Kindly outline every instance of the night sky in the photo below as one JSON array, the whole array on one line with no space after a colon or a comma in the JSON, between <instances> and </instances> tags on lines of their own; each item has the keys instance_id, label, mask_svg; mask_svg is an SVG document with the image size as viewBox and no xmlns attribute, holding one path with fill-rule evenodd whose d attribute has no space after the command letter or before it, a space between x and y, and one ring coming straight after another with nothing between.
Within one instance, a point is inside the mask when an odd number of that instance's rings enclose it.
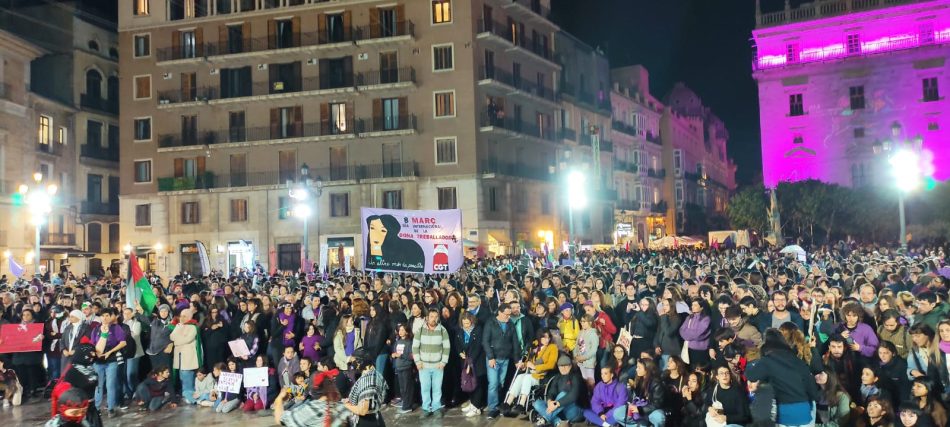
<instances>
[{"instance_id":1,"label":"night sky","mask_svg":"<svg viewBox=\"0 0 950 427\"><path fill-rule=\"evenodd\" d=\"M722 119L730 132L729 153L738 165L737 180L740 185L761 181L761 159L757 89L751 75L751 32L754 27L755 15L754 1L724 0L552 0L553 19L564 29L592 46L599 47L607 53L613 68L643 63L650 71L651 93L661 101L676 81L683 81L701 97L705 105Z\"/></svg>"}]
</instances>

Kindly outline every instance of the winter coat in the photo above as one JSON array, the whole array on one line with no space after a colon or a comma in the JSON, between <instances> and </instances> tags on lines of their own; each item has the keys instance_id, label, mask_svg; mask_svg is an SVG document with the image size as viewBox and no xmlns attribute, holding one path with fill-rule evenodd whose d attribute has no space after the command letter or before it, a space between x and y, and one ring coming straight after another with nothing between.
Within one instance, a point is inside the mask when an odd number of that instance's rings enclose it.
<instances>
[{"instance_id":1,"label":"winter coat","mask_svg":"<svg viewBox=\"0 0 950 427\"><path fill-rule=\"evenodd\" d=\"M836 427L848 425L847 422L848 422L851 410L850 408L851 400L848 394L843 392L839 392L837 402L827 402L827 408L828 412L827 419L828 421L824 423L816 422L815 427Z\"/></svg>"},{"instance_id":2,"label":"winter coat","mask_svg":"<svg viewBox=\"0 0 950 427\"><path fill-rule=\"evenodd\" d=\"M555 369L558 356L558 350L555 344L550 343L540 350L532 362L536 365L532 373L533 378L540 380L547 374Z\"/></svg>"},{"instance_id":3,"label":"winter coat","mask_svg":"<svg viewBox=\"0 0 950 427\"><path fill-rule=\"evenodd\" d=\"M598 415L602 415L614 408L624 405L628 398L626 386L615 380L609 384L602 382L598 383L594 388L593 394L591 398L591 410Z\"/></svg>"},{"instance_id":4,"label":"winter coat","mask_svg":"<svg viewBox=\"0 0 950 427\"><path fill-rule=\"evenodd\" d=\"M630 354L639 356L641 352L648 351L653 355L653 345L657 332L659 322L659 318L655 313L643 312L637 311L627 325L632 336Z\"/></svg>"},{"instance_id":5,"label":"winter coat","mask_svg":"<svg viewBox=\"0 0 950 427\"><path fill-rule=\"evenodd\" d=\"M370 321L364 339L364 348L369 352L370 356L375 357L381 354L389 354L388 349L386 346L386 341L390 336L390 331L387 322L379 321Z\"/></svg>"},{"instance_id":6,"label":"winter coat","mask_svg":"<svg viewBox=\"0 0 950 427\"><path fill-rule=\"evenodd\" d=\"M878 327L877 334L881 341L891 342L896 347L898 355L902 358L907 358L909 352L912 347L912 341L909 335L907 326L900 323L894 331L889 331L884 328L883 325Z\"/></svg>"},{"instance_id":7,"label":"winter coat","mask_svg":"<svg viewBox=\"0 0 950 427\"><path fill-rule=\"evenodd\" d=\"M703 314L692 314L685 319L679 329L681 338L688 342L689 349L704 351L708 349L708 342L710 334L710 317Z\"/></svg>"},{"instance_id":8,"label":"winter coat","mask_svg":"<svg viewBox=\"0 0 950 427\"><path fill-rule=\"evenodd\" d=\"M574 357L579 367L590 369L594 369L597 362L597 353L599 340L597 334L597 330L593 328L589 328L581 331L577 339L573 352Z\"/></svg>"},{"instance_id":9,"label":"winter coat","mask_svg":"<svg viewBox=\"0 0 950 427\"><path fill-rule=\"evenodd\" d=\"M682 348L683 342L679 332L682 321L679 315L673 314L668 315L659 316L659 322L657 332L654 341L654 347L659 347L664 355L679 355Z\"/></svg>"},{"instance_id":10,"label":"winter coat","mask_svg":"<svg viewBox=\"0 0 950 427\"><path fill-rule=\"evenodd\" d=\"M172 342L170 338L171 331L168 327L171 321L170 317L167 322L162 320L158 317L157 317L150 322L150 329L151 333L149 346L146 352L149 355L156 355L163 352L166 347Z\"/></svg>"},{"instance_id":11,"label":"winter coat","mask_svg":"<svg viewBox=\"0 0 950 427\"><path fill-rule=\"evenodd\" d=\"M170 334L169 337L175 345L173 353L173 365L174 369L183 370L197 370L201 364L198 354L197 342L196 342L198 330L196 325L190 323L188 324L178 324Z\"/></svg>"},{"instance_id":12,"label":"winter coat","mask_svg":"<svg viewBox=\"0 0 950 427\"><path fill-rule=\"evenodd\" d=\"M333 358L335 363L340 370L348 370L348 357L345 352L345 338L346 332L334 334L333 345L334 351ZM354 346L353 344L354 351L363 347L363 340L359 328L354 328Z\"/></svg>"},{"instance_id":13,"label":"winter coat","mask_svg":"<svg viewBox=\"0 0 950 427\"><path fill-rule=\"evenodd\" d=\"M610 317L603 311L598 311L595 315L594 326L600 335L599 348L604 349L613 344L614 336L617 332L617 328Z\"/></svg>"},{"instance_id":14,"label":"winter coat","mask_svg":"<svg viewBox=\"0 0 950 427\"><path fill-rule=\"evenodd\" d=\"M782 404L802 402L815 402L818 397L818 388L807 364L791 351L786 349L773 349L763 348L763 358L748 364L745 374L748 381L767 381L774 387L777 404Z\"/></svg>"},{"instance_id":15,"label":"winter coat","mask_svg":"<svg viewBox=\"0 0 950 427\"><path fill-rule=\"evenodd\" d=\"M546 390L546 400L557 400L562 408L572 404L577 404L580 397L582 384L585 384L583 379L572 370L572 371L565 375L560 373L552 379ZM561 398L555 399L562 391L564 394Z\"/></svg>"},{"instance_id":16,"label":"winter coat","mask_svg":"<svg viewBox=\"0 0 950 427\"><path fill-rule=\"evenodd\" d=\"M465 331L461 328L457 329L454 336L455 346L458 350L460 354L464 353L467 360L471 360L473 365L476 377L487 375L487 368L485 355L485 351L482 344L483 336L483 326L476 324L469 336L468 343L465 342Z\"/></svg>"},{"instance_id":17,"label":"winter coat","mask_svg":"<svg viewBox=\"0 0 950 427\"><path fill-rule=\"evenodd\" d=\"M486 323L483 330L484 334L482 339L482 343L486 359L499 359L503 360L510 359L519 358L521 353L520 343L516 334L515 327L509 321L504 331L497 319L492 319Z\"/></svg>"},{"instance_id":18,"label":"winter coat","mask_svg":"<svg viewBox=\"0 0 950 427\"><path fill-rule=\"evenodd\" d=\"M393 347L393 353L401 344L403 347L403 353L393 360L394 371L401 372L409 370L414 366L412 350L412 340L408 339L395 339Z\"/></svg>"},{"instance_id":19,"label":"winter coat","mask_svg":"<svg viewBox=\"0 0 950 427\"><path fill-rule=\"evenodd\" d=\"M560 317L558 321L558 325L565 348L569 351L573 350L576 343L577 337L580 330L580 325L578 320L572 317L568 319Z\"/></svg>"},{"instance_id":20,"label":"winter coat","mask_svg":"<svg viewBox=\"0 0 950 427\"><path fill-rule=\"evenodd\" d=\"M752 325L746 320L742 320L738 328L733 328L733 330L736 334L736 340L742 343L745 349L758 348L763 343L762 335L756 327Z\"/></svg>"}]
</instances>

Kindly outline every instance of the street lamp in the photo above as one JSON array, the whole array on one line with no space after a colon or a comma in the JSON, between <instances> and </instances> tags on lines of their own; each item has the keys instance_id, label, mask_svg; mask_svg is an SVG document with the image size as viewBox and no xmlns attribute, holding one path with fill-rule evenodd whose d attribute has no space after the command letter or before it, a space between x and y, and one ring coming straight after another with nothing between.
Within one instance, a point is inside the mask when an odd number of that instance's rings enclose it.
<instances>
[{"instance_id":1,"label":"street lamp","mask_svg":"<svg viewBox=\"0 0 950 427\"><path fill-rule=\"evenodd\" d=\"M310 179L310 169L306 163L301 166L300 173L300 179L295 184L288 181L289 195L295 202L292 211L292 215L303 220L303 237L304 259L307 264L310 264L309 237L309 217L312 215L313 211L309 202L311 195L317 202L322 194L323 188L323 182L321 177L317 176L315 181ZM309 272L310 268L308 265L305 271ZM319 239L319 221L317 233Z\"/></svg>"},{"instance_id":2,"label":"street lamp","mask_svg":"<svg viewBox=\"0 0 950 427\"><path fill-rule=\"evenodd\" d=\"M39 268L41 260L40 251L40 231L48 216L52 211L53 198L58 191L58 187L54 184L43 186L41 184L43 177L42 173L36 172L33 176L35 183L32 188L25 184L20 185L18 191L20 195L24 197L30 216L30 222L35 226L34 274L40 274Z\"/></svg>"},{"instance_id":3,"label":"street lamp","mask_svg":"<svg viewBox=\"0 0 950 427\"><path fill-rule=\"evenodd\" d=\"M569 255L571 260L574 260L576 251L574 239L574 210L586 207L587 201L585 183L586 179L585 175L580 172L575 170L570 172L567 177L567 191L569 218Z\"/></svg>"},{"instance_id":4,"label":"street lamp","mask_svg":"<svg viewBox=\"0 0 950 427\"><path fill-rule=\"evenodd\" d=\"M875 155L884 154L887 158L894 183L897 188L900 226L900 240L901 248L905 253L907 250L906 223L904 201L906 194L914 190L920 185L922 177L921 170L921 159L922 139L919 134L912 140L901 138L901 125L897 122L893 122L891 129L892 133L891 139L883 142L877 142L871 146Z\"/></svg>"}]
</instances>

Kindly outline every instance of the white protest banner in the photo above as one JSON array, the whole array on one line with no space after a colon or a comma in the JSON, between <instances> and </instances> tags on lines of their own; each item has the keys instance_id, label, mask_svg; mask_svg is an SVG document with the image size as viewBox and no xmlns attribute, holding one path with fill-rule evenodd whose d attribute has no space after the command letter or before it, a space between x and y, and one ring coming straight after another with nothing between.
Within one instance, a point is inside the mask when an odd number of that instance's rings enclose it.
<instances>
[{"instance_id":1,"label":"white protest banner","mask_svg":"<svg viewBox=\"0 0 950 427\"><path fill-rule=\"evenodd\" d=\"M259 368L246 368L243 370L244 374L244 385L246 388L257 387L266 387L269 385L268 376L268 368L264 367Z\"/></svg>"},{"instance_id":2,"label":"white protest banner","mask_svg":"<svg viewBox=\"0 0 950 427\"><path fill-rule=\"evenodd\" d=\"M221 392L233 393L235 394L240 393L240 389L243 375L239 373L221 372L217 385L217 390Z\"/></svg>"},{"instance_id":3,"label":"white protest banner","mask_svg":"<svg viewBox=\"0 0 950 427\"><path fill-rule=\"evenodd\" d=\"M249 350L245 341L241 338L228 342L228 344L234 357L239 358L246 356L249 356Z\"/></svg>"}]
</instances>

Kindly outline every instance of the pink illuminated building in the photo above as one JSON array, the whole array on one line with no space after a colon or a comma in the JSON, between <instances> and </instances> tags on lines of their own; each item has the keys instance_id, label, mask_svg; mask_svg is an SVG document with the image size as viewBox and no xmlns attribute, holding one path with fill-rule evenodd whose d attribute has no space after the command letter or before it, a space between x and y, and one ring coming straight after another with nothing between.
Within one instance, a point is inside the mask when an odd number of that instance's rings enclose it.
<instances>
[{"instance_id":1,"label":"pink illuminated building","mask_svg":"<svg viewBox=\"0 0 950 427\"><path fill-rule=\"evenodd\" d=\"M950 143L947 138L950 127L950 106L944 97L950 90L948 57L950 53L950 0L818 0L795 7L787 0L781 10L767 10L756 0L757 27L754 31L753 77L758 81L764 182L767 187L774 187L778 182L814 179L853 187L881 183L887 178L884 159L873 154L873 143L890 139L894 128L900 138L922 137L925 157L932 160L936 180L950 179Z\"/></svg>"}]
</instances>

